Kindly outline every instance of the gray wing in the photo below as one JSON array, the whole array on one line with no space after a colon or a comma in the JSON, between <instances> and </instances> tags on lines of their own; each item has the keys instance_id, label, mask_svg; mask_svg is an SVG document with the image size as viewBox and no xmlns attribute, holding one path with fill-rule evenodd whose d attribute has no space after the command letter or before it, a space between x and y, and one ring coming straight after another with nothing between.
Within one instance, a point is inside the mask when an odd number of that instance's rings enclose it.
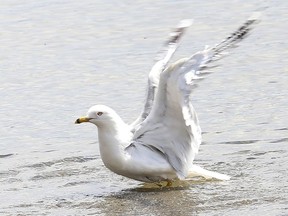
<instances>
[{"instance_id":1,"label":"gray wing","mask_svg":"<svg viewBox=\"0 0 288 216\"><path fill-rule=\"evenodd\" d=\"M206 64L220 59L223 57L224 51L225 51L230 48L233 48L237 43L241 41L248 36L251 31L253 26L259 22L260 20L261 13L259 12L255 12L235 31L219 43L215 45L215 46L211 48L207 47L204 49L209 50L209 55L204 62L202 62L200 69L205 68Z\"/></svg>"},{"instance_id":2,"label":"gray wing","mask_svg":"<svg viewBox=\"0 0 288 216\"><path fill-rule=\"evenodd\" d=\"M250 30L254 20L249 19L236 31L219 44L211 48L207 48L204 50L195 54L189 58L179 60L165 69L160 75L160 80L155 99L150 112L139 128L134 132L133 145L134 149L138 145L143 145L148 147L153 150L160 152L167 160L174 169L180 179L186 177L201 143L201 129L199 125L198 119L191 102L191 95L197 81L203 78L201 72L201 68L208 63L212 61L215 56L221 54L222 51L232 46L244 38Z\"/></svg>"},{"instance_id":3,"label":"gray wing","mask_svg":"<svg viewBox=\"0 0 288 216\"><path fill-rule=\"evenodd\" d=\"M180 40L182 37L186 29L192 24L192 20L184 20L180 21L176 28L171 32L168 39L164 44L162 49L157 55L155 59L156 62L152 68L148 76L148 83L147 87L146 98L144 108L143 110L137 119L130 125L132 129L132 131L134 131L136 127L144 121L149 114L156 94L159 82L160 74L164 71L167 66L168 63L177 49L179 45Z\"/></svg>"},{"instance_id":4,"label":"gray wing","mask_svg":"<svg viewBox=\"0 0 288 216\"><path fill-rule=\"evenodd\" d=\"M180 60L168 67L161 75L158 90L150 113L148 116L134 134L133 145L137 147L137 145L143 145L161 152L171 165L176 171L179 178L184 178L187 176L188 170L193 161L194 157L198 150L201 140L201 131L196 114L191 103L190 96L193 86L193 80L198 77L193 71L194 67L196 71L202 60L197 58L201 56L197 53L194 57Z\"/></svg>"}]
</instances>

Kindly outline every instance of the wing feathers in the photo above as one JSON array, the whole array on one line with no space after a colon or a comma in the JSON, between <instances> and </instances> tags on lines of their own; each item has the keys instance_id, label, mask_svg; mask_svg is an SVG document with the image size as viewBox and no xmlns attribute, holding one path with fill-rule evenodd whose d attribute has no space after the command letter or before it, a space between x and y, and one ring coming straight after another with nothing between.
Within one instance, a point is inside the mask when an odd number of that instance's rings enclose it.
<instances>
[{"instance_id":1,"label":"wing feathers","mask_svg":"<svg viewBox=\"0 0 288 216\"><path fill-rule=\"evenodd\" d=\"M185 178L188 174L189 168L191 166L198 149L201 142L201 130L199 126L197 116L190 101L190 96L192 89L192 84L187 84L189 80L186 75L188 70L193 69L191 62L194 62L195 67L199 67L199 63L200 59L197 53L193 58L180 60L168 67L161 75L160 81L157 94L150 113L141 126L134 134L134 143L140 143L146 145L151 145L158 149L163 153L170 164L176 171L179 178Z\"/></svg>"},{"instance_id":2,"label":"wing feathers","mask_svg":"<svg viewBox=\"0 0 288 216\"><path fill-rule=\"evenodd\" d=\"M174 54L178 47L180 42L180 40L188 27L192 25L192 20L181 20L178 25L170 34L168 40L164 43L163 48L157 55L155 59L157 61L156 62L152 68L148 76L148 82L146 95L146 99L143 111L142 112L138 118L130 125L132 129L132 131L135 131L138 126L144 121L149 114L156 94L159 82L160 76L160 75L165 69L168 63Z\"/></svg>"},{"instance_id":3,"label":"wing feathers","mask_svg":"<svg viewBox=\"0 0 288 216\"><path fill-rule=\"evenodd\" d=\"M208 58L206 63L220 59L222 58L223 52L229 48L235 47L235 45L241 41L248 36L248 35L251 31L253 27L253 25L257 24L260 20L261 13L257 12L255 12L235 31L227 37L222 41L214 46L208 51L212 54L211 55L209 59ZM209 50L207 46L205 50Z\"/></svg>"},{"instance_id":4,"label":"wing feathers","mask_svg":"<svg viewBox=\"0 0 288 216\"><path fill-rule=\"evenodd\" d=\"M196 113L191 102L191 94L196 83L203 78L204 73L200 72L209 62L214 61L216 57L221 55L226 49L230 48L245 37L251 29L252 24L256 23L256 18L252 18L247 21L228 37L212 48L207 47L202 51L195 54L189 58L181 59L167 67L165 65L169 60L176 49L175 47L182 33L176 32L175 36L171 35L171 44L167 44L167 48L166 57L161 58L152 69L149 76L149 85L148 94L151 97L147 99L144 112L146 113L145 118L142 118L142 124L135 130L133 141L134 146L141 145L151 146L161 152L176 172L180 179L185 178L188 174L193 162L195 156L198 152L199 147L201 143L201 131Z\"/></svg>"}]
</instances>

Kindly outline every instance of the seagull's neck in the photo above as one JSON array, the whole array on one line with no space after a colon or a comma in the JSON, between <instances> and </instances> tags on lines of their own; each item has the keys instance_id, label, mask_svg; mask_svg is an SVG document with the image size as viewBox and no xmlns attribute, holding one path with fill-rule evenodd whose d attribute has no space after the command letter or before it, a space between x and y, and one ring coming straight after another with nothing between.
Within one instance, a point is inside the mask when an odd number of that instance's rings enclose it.
<instances>
[{"instance_id":1,"label":"seagull's neck","mask_svg":"<svg viewBox=\"0 0 288 216\"><path fill-rule=\"evenodd\" d=\"M125 149L130 143L132 138L132 134L128 125L122 121L122 119L118 115L110 121L98 126L98 134L100 151L101 157L106 167L115 172L120 168L125 166L125 160L126 158L125 153Z\"/></svg>"}]
</instances>

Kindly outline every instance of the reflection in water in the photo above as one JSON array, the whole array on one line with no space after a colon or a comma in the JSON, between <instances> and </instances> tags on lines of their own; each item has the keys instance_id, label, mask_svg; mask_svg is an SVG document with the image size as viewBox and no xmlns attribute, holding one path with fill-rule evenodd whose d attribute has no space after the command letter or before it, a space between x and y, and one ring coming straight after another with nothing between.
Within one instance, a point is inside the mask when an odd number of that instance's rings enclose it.
<instances>
[{"instance_id":1,"label":"reflection in water","mask_svg":"<svg viewBox=\"0 0 288 216\"><path fill-rule=\"evenodd\" d=\"M48 161L24 166L16 171L2 172L0 178L2 185L10 186L6 194L8 198L13 196L15 190L21 201L27 192L33 193L35 199L26 200L18 203L14 200L14 205L4 208L2 212L9 212L11 208L16 209L18 213L25 212L31 212L35 209L41 208L44 212L55 213L60 209L69 214L81 209L90 214L121 215L152 215L185 215L189 213L204 215L212 211L225 212L229 209L237 209L256 205L262 207L271 203L277 202L278 209L285 204L285 187L279 188L274 182L285 185L285 179L281 178L286 173L286 167L280 165L288 155L287 150L276 150L267 143L267 151L252 150L240 150L241 146L236 145L235 149L222 156L229 162L223 162L210 163L209 152L202 160L198 162L212 170L227 170L233 179L227 182L215 181L205 181L198 179L191 181L182 181L174 182L172 187L165 187L154 184L144 184L114 175L101 165L101 159L93 156L68 157L60 160ZM252 163L248 159L252 156L256 162ZM270 170L271 165L278 170ZM268 161L267 167L262 165ZM265 183L261 179L266 179Z\"/></svg>"},{"instance_id":2,"label":"reflection in water","mask_svg":"<svg viewBox=\"0 0 288 216\"><path fill-rule=\"evenodd\" d=\"M184 215L188 213L195 213L200 210L201 200L201 196L198 196L195 192L199 190L199 185L201 188L201 183L195 183L192 185L186 182L184 186L177 186L166 188L161 188L157 186L147 185L125 190L106 197L101 201L101 212L107 215L146 215L150 214L155 215Z\"/></svg>"}]
</instances>

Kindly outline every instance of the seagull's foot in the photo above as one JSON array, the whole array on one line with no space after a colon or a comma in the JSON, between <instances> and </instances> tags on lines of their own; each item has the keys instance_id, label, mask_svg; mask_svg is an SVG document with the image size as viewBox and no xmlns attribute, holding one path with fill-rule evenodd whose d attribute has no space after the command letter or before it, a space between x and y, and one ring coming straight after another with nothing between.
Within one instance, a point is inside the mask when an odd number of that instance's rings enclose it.
<instances>
[{"instance_id":1,"label":"seagull's foot","mask_svg":"<svg viewBox=\"0 0 288 216\"><path fill-rule=\"evenodd\" d=\"M171 180L166 180L164 181L156 183L156 182L154 183L162 189L163 188L167 188L172 187L173 181Z\"/></svg>"},{"instance_id":2,"label":"seagull's foot","mask_svg":"<svg viewBox=\"0 0 288 216\"><path fill-rule=\"evenodd\" d=\"M166 187L171 187L173 182L170 180L168 180L167 183Z\"/></svg>"}]
</instances>

